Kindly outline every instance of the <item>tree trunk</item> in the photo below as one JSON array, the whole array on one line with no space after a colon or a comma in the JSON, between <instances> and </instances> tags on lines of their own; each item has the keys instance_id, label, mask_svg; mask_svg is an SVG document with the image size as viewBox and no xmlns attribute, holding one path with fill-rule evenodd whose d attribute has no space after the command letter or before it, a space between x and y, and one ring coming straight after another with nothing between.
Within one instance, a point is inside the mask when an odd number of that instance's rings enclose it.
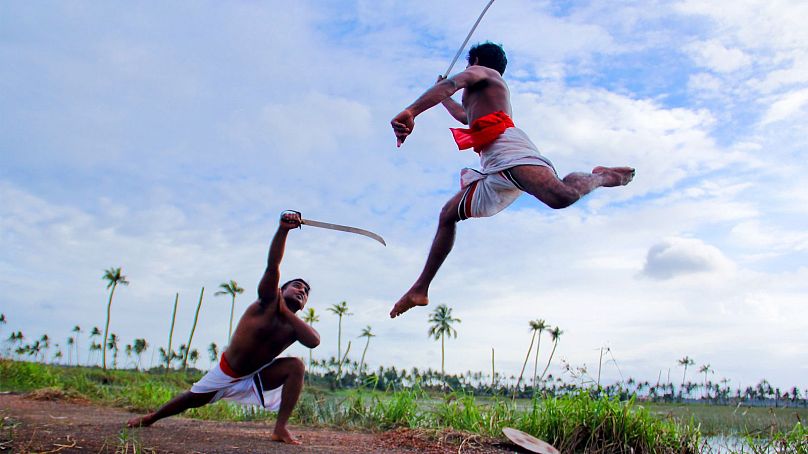
<instances>
[{"instance_id":1,"label":"tree trunk","mask_svg":"<svg viewBox=\"0 0 808 454\"><path fill-rule=\"evenodd\" d=\"M172 349L173 329L174 329L179 294L176 292L175 299L173 309L168 342L168 349L166 353L166 372L170 369L172 357L173 350Z\"/></svg>"},{"instance_id":2,"label":"tree trunk","mask_svg":"<svg viewBox=\"0 0 808 454\"><path fill-rule=\"evenodd\" d=\"M535 394L536 387L537 369L538 362L540 347L540 345L542 330L538 330L538 339L536 352L534 362L533 386L534 390L534 396Z\"/></svg>"},{"instance_id":3,"label":"tree trunk","mask_svg":"<svg viewBox=\"0 0 808 454\"><path fill-rule=\"evenodd\" d=\"M364 364L365 355L369 345L369 341L370 337L368 337L366 343L360 362L359 373L360 378L362 373L362 372Z\"/></svg>"},{"instance_id":4,"label":"tree trunk","mask_svg":"<svg viewBox=\"0 0 808 454\"><path fill-rule=\"evenodd\" d=\"M104 335L104 341L102 345L102 364L103 370L106 370L106 348L111 311L111 304L116 286L117 286L117 282L115 282L112 287L108 301L106 320Z\"/></svg>"},{"instance_id":5,"label":"tree trunk","mask_svg":"<svg viewBox=\"0 0 808 454\"><path fill-rule=\"evenodd\" d=\"M183 364L182 368L183 370L187 369L187 363L191 350L191 345L193 337L198 320L199 313L201 308L204 292L204 285L201 289L200 295L198 303L196 310L195 315L186 350L183 360Z\"/></svg>"},{"instance_id":6,"label":"tree trunk","mask_svg":"<svg viewBox=\"0 0 808 454\"><path fill-rule=\"evenodd\" d=\"M232 328L234 312L235 295L233 295L231 303L231 310L229 322L228 343L229 346L231 338L232 332Z\"/></svg>"},{"instance_id":7,"label":"tree trunk","mask_svg":"<svg viewBox=\"0 0 808 454\"><path fill-rule=\"evenodd\" d=\"M515 387L514 392L514 399L518 391L519 386L527 363L529 359L529 356L532 351L532 347L535 340L536 335L536 331L534 330L526 357ZM493 377L492 382L493 384Z\"/></svg>"}]
</instances>

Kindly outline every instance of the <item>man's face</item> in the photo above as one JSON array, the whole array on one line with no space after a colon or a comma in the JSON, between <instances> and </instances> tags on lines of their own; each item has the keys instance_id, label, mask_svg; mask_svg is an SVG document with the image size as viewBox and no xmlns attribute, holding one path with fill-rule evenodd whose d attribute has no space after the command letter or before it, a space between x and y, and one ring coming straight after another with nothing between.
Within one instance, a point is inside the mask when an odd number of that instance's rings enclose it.
<instances>
[{"instance_id":1,"label":"man's face","mask_svg":"<svg viewBox=\"0 0 808 454\"><path fill-rule=\"evenodd\" d=\"M306 286L303 282L297 281L293 281L286 286L283 291L283 297L290 310L295 311L303 309L308 299L308 291Z\"/></svg>"}]
</instances>

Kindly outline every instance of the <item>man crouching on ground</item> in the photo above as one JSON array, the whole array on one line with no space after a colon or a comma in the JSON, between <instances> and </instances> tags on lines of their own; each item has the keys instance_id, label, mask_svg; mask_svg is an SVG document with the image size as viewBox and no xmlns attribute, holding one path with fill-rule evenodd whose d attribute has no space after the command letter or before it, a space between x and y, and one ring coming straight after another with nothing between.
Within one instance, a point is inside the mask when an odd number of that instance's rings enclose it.
<instances>
[{"instance_id":1,"label":"man crouching on ground","mask_svg":"<svg viewBox=\"0 0 808 454\"><path fill-rule=\"evenodd\" d=\"M270 247L267 267L258 287L258 300L251 304L242 316L228 346L219 363L187 391L171 400L153 413L127 421L129 427L148 426L163 418L222 399L230 400L250 405L261 405L266 408L278 412L272 440L294 444L301 444L290 433L286 426L291 413L299 398L304 381L304 364L300 359L291 357L277 358L280 353L297 341L309 348L317 347L321 341L318 332L295 315L307 302L310 287L303 279L294 279L278 287L280 278L280 263L283 257L288 230L300 227L300 215L293 212L284 212Z\"/></svg>"}]
</instances>

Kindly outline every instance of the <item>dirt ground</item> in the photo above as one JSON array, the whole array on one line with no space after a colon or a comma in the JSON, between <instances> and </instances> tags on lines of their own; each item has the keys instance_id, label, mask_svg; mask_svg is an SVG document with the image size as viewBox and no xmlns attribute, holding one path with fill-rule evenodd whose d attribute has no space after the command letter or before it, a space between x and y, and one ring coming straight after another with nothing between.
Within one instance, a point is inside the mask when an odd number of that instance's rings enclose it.
<instances>
[{"instance_id":1,"label":"dirt ground","mask_svg":"<svg viewBox=\"0 0 808 454\"><path fill-rule=\"evenodd\" d=\"M168 418L149 428L127 430L123 424L133 415L122 409L98 406L85 401L34 395L0 394L0 452L25 453L61 453L82 452L105 453L257 453L261 452L286 453L486 453L525 452L513 445L452 432L434 433L402 429L379 433L360 432L318 428L290 427L291 432L303 442L303 446L290 446L270 441L272 425L262 422L222 422L194 420L180 417Z\"/></svg>"}]
</instances>

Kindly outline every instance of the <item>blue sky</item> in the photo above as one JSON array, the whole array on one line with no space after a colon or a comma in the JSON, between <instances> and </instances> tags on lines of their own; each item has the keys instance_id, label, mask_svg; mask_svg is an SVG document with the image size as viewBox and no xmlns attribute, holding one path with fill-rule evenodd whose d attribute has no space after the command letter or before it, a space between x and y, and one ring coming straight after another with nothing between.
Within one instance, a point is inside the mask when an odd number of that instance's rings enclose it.
<instances>
[{"instance_id":1,"label":"blue sky","mask_svg":"<svg viewBox=\"0 0 808 454\"><path fill-rule=\"evenodd\" d=\"M384 235L387 249L363 238L308 228L290 233L283 275L308 277L313 285L310 305L321 314L319 358L336 354L336 318L324 309L345 299L354 313L343 322L346 335L354 341L367 324L376 332L367 355L371 365L439 367L440 347L426 336L429 307L390 321L386 313L420 271L442 204L456 191L460 168L478 166L475 154L456 152L447 129L456 125L440 108L423 113L405 146L397 150L388 120L426 89L447 66L485 2L386 2L243 2L110 4L3 2L0 6L0 290L0 310L9 321L0 334L20 329L29 337L66 338L72 326L102 326L106 296L102 270L120 265L132 284L117 292L110 326L126 343L143 336L154 346L164 345L174 293L181 293L177 333L188 333L200 286L207 290L194 345L225 342L230 301L212 295L219 284L233 278L247 290L236 302L240 311L253 300L280 211L293 208L314 219L360 226ZM629 187L597 191L567 210L553 211L525 196L497 217L461 223L455 249L432 286L432 304L448 304L462 321L447 348L448 371L487 370L491 347L496 349L499 371L517 374L530 337L527 320L541 318L563 330L552 372L563 375L562 362L594 370L599 347L610 346L624 376L652 380L662 371L679 376L678 359L688 355L736 384L753 384L765 377L777 386L808 388L808 319L803 316L808 278L806 266L808 202L804 156L808 133L808 32L799 19L808 16L805 2L721 2L673 1L601 3L497 0L472 38L503 43L510 62L505 76L511 87L515 119L562 174L603 165L636 166L637 178ZM616 380L621 372L611 367L603 375ZM305 348L292 347L289 354L306 355Z\"/></svg>"}]
</instances>

